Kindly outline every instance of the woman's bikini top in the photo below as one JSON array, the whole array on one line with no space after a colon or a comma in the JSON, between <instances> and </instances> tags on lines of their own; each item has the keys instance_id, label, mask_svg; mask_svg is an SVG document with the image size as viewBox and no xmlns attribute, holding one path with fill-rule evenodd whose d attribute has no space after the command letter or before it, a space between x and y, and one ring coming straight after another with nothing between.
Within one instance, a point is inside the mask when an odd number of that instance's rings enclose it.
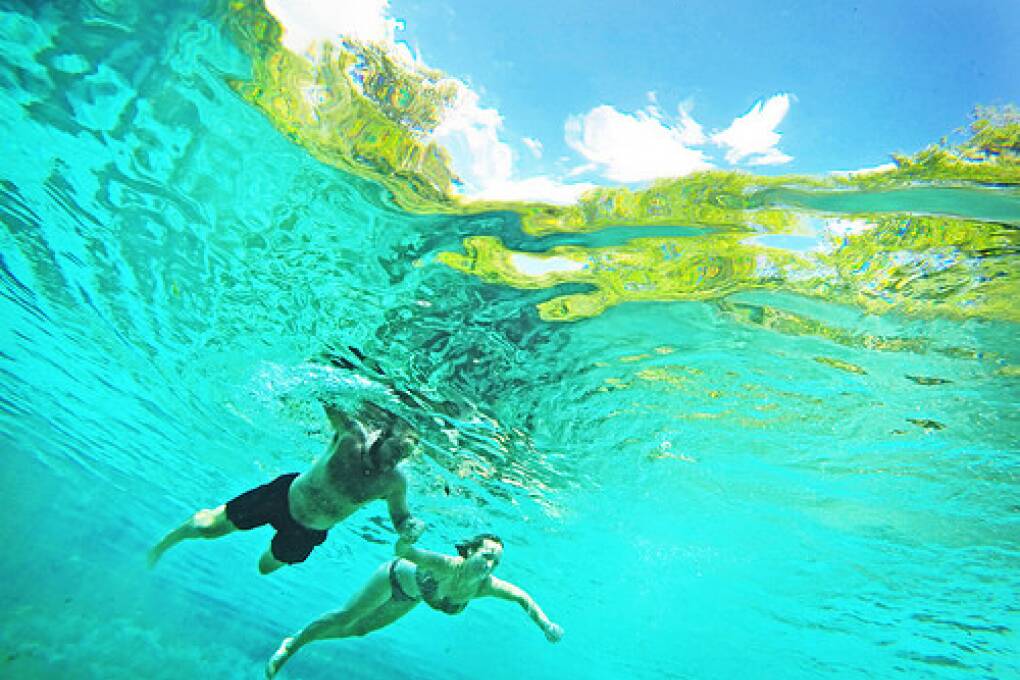
<instances>
[{"instance_id":1,"label":"woman's bikini top","mask_svg":"<svg viewBox=\"0 0 1020 680\"><path fill-rule=\"evenodd\" d=\"M460 602L452 601L447 597L439 599L437 595L439 585L435 578L429 573L419 568L416 572L416 581L423 600L427 605L436 610L449 614L457 614L465 609L469 601Z\"/></svg>"}]
</instances>

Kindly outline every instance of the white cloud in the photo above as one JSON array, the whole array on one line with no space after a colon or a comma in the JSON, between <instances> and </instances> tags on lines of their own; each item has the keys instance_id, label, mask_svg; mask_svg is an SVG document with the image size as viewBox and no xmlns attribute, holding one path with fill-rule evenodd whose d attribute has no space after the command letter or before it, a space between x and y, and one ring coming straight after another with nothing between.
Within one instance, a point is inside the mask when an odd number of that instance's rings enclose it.
<instances>
[{"instance_id":1,"label":"white cloud","mask_svg":"<svg viewBox=\"0 0 1020 680\"><path fill-rule=\"evenodd\" d=\"M676 125L668 122L654 105L633 115L620 112L608 105L600 105L582 116L570 116L565 123L565 135L567 144L583 156L590 164L598 167L607 179L620 182L638 182L663 177L673 177L712 167L702 151L690 147L704 142L705 138L700 126L682 110Z\"/></svg>"},{"instance_id":2,"label":"white cloud","mask_svg":"<svg viewBox=\"0 0 1020 680\"><path fill-rule=\"evenodd\" d=\"M872 167L870 167L847 171L829 171L831 175L843 176L864 175L887 172L896 169L897 165L891 162Z\"/></svg>"},{"instance_id":3,"label":"white cloud","mask_svg":"<svg viewBox=\"0 0 1020 680\"><path fill-rule=\"evenodd\" d=\"M454 167L459 173L467 188L472 189L509 180L513 166L513 153L509 145L499 139L499 131L502 126L502 118L496 109L480 107L478 94L459 81L454 81L459 85L453 107L446 112L441 123L434 130L432 138L450 152Z\"/></svg>"},{"instance_id":4,"label":"white cloud","mask_svg":"<svg viewBox=\"0 0 1020 680\"><path fill-rule=\"evenodd\" d=\"M403 22L388 16L389 0L368 0L329 2L318 0L265 0L266 9L280 22L284 29L282 41L286 48L298 54L305 54L317 42L326 40L335 41L341 36L368 42L382 43L388 45L393 53L399 56L407 63L413 63L414 59L407 48L396 40L396 32L403 29Z\"/></svg>"},{"instance_id":5,"label":"white cloud","mask_svg":"<svg viewBox=\"0 0 1020 680\"><path fill-rule=\"evenodd\" d=\"M567 177L573 177L588 173L597 171L599 167L598 164L592 163L588 163L573 168L567 172ZM570 159L561 159L565 161Z\"/></svg>"},{"instance_id":6,"label":"white cloud","mask_svg":"<svg viewBox=\"0 0 1020 680\"><path fill-rule=\"evenodd\" d=\"M750 165L771 165L789 162L793 159L777 148L781 135L774 130L781 122L789 110L791 95L783 93L764 100L758 100L748 113L735 119L728 128L711 136L711 141L726 149L725 159L732 164L744 162Z\"/></svg>"},{"instance_id":7,"label":"white cloud","mask_svg":"<svg viewBox=\"0 0 1020 680\"><path fill-rule=\"evenodd\" d=\"M521 140L531 152L536 159L541 159L543 152L543 144L538 140L533 138L525 137Z\"/></svg>"},{"instance_id":8,"label":"white cloud","mask_svg":"<svg viewBox=\"0 0 1020 680\"><path fill-rule=\"evenodd\" d=\"M521 201L537 201L560 205L569 205L575 203L582 194L596 186L590 183L564 183L546 176L538 176L517 180L507 180L492 182L469 193L472 198L490 200Z\"/></svg>"},{"instance_id":9,"label":"white cloud","mask_svg":"<svg viewBox=\"0 0 1020 680\"><path fill-rule=\"evenodd\" d=\"M687 145L691 146L704 144L707 140L701 125L694 121L687 111L678 107L678 123L679 137L680 141Z\"/></svg>"},{"instance_id":10,"label":"white cloud","mask_svg":"<svg viewBox=\"0 0 1020 680\"><path fill-rule=\"evenodd\" d=\"M539 176L523 179L514 179L514 161L512 148L500 139L499 134L502 127L502 118L496 109L480 107L478 94L457 80L458 93L453 106L433 133L432 138L450 152L453 166L462 180L465 195L475 199L502 200L543 201L558 204L569 204L595 185L586 183L566 184L545 176ZM537 145L541 149L541 143L532 139Z\"/></svg>"}]
</instances>

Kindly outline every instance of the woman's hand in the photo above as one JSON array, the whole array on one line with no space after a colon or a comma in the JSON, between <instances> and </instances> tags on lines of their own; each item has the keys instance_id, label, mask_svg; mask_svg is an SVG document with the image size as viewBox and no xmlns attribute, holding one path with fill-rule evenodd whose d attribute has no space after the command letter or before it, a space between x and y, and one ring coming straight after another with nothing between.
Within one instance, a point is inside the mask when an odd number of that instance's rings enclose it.
<instances>
[{"instance_id":1,"label":"woman's hand","mask_svg":"<svg viewBox=\"0 0 1020 680\"><path fill-rule=\"evenodd\" d=\"M401 527L400 534L400 539L410 544L415 543L422 535L426 527L425 523L421 520L412 517L407 519Z\"/></svg>"},{"instance_id":2,"label":"woman's hand","mask_svg":"<svg viewBox=\"0 0 1020 680\"><path fill-rule=\"evenodd\" d=\"M550 622L544 629L544 633L549 641L555 643L561 639L564 633L563 628L557 624Z\"/></svg>"}]
</instances>

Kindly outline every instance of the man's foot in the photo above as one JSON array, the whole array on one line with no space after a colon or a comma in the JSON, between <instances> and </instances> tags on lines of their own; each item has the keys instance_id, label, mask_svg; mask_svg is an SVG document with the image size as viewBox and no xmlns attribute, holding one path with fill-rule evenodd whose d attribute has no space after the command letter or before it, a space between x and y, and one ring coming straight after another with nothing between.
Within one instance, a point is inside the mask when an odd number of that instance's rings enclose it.
<instances>
[{"instance_id":1,"label":"man's foot","mask_svg":"<svg viewBox=\"0 0 1020 680\"><path fill-rule=\"evenodd\" d=\"M280 646L267 663L265 669L265 678L273 678L282 666L288 659L291 654L291 648L294 641L294 637L288 637L283 640Z\"/></svg>"}]
</instances>

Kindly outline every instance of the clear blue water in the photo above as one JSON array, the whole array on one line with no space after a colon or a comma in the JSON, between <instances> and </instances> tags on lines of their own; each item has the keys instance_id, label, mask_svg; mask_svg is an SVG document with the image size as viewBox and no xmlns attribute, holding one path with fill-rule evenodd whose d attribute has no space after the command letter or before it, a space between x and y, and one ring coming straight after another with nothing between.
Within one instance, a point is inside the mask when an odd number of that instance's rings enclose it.
<instances>
[{"instance_id":1,"label":"clear blue water","mask_svg":"<svg viewBox=\"0 0 1020 680\"><path fill-rule=\"evenodd\" d=\"M7 503L0 525L0 678L255 678L281 638L346 599L393 549L382 505L369 507L338 528L307 563L261 578L254 567L269 535L258 531L175 548L153 572L144 567L148 545L198 507L212 506L279 473L303 468L324 449L330 434L315 402L321 394L353 401L379 389L314 361L327 347L359 346L387 373L386 385L412 386L459 405L459 414L427 431L427 452L410 462L411 506L431 525L422 543L438 551L479 530L497 531L508 544L500 575L527 588L567 634L552 646L512 604L481 600L454 618L420 608L390 628L362 639L312 645L286 666L286 678L615 678L1020 677L1020 428L1015 325L987 321L866 315L854 308L772 292L743 293L726 301L739 309L780 308L823 321L841 334L786 334L749 322L717 302L626 304L572 325L542 322L534 308L553 291L511 290L467 277L434 261L469 235L494 232L524 251L530 247L512 215L422 216L398 211L381 187L325 166L288 141L225 84L250 68L207 3L0 3L0 117L5 125L0 161L0 489ZM1016 205L968 193L958 213L999 220ZM779 198L807 209L873 209L845 198L790 194ZM935 192L899 209L953 213L951 192ZM867 335L911 340L903 352L851 340ZM588 237L590 245L628 236L620 231Z\"/></svg>"}]
</instances>

